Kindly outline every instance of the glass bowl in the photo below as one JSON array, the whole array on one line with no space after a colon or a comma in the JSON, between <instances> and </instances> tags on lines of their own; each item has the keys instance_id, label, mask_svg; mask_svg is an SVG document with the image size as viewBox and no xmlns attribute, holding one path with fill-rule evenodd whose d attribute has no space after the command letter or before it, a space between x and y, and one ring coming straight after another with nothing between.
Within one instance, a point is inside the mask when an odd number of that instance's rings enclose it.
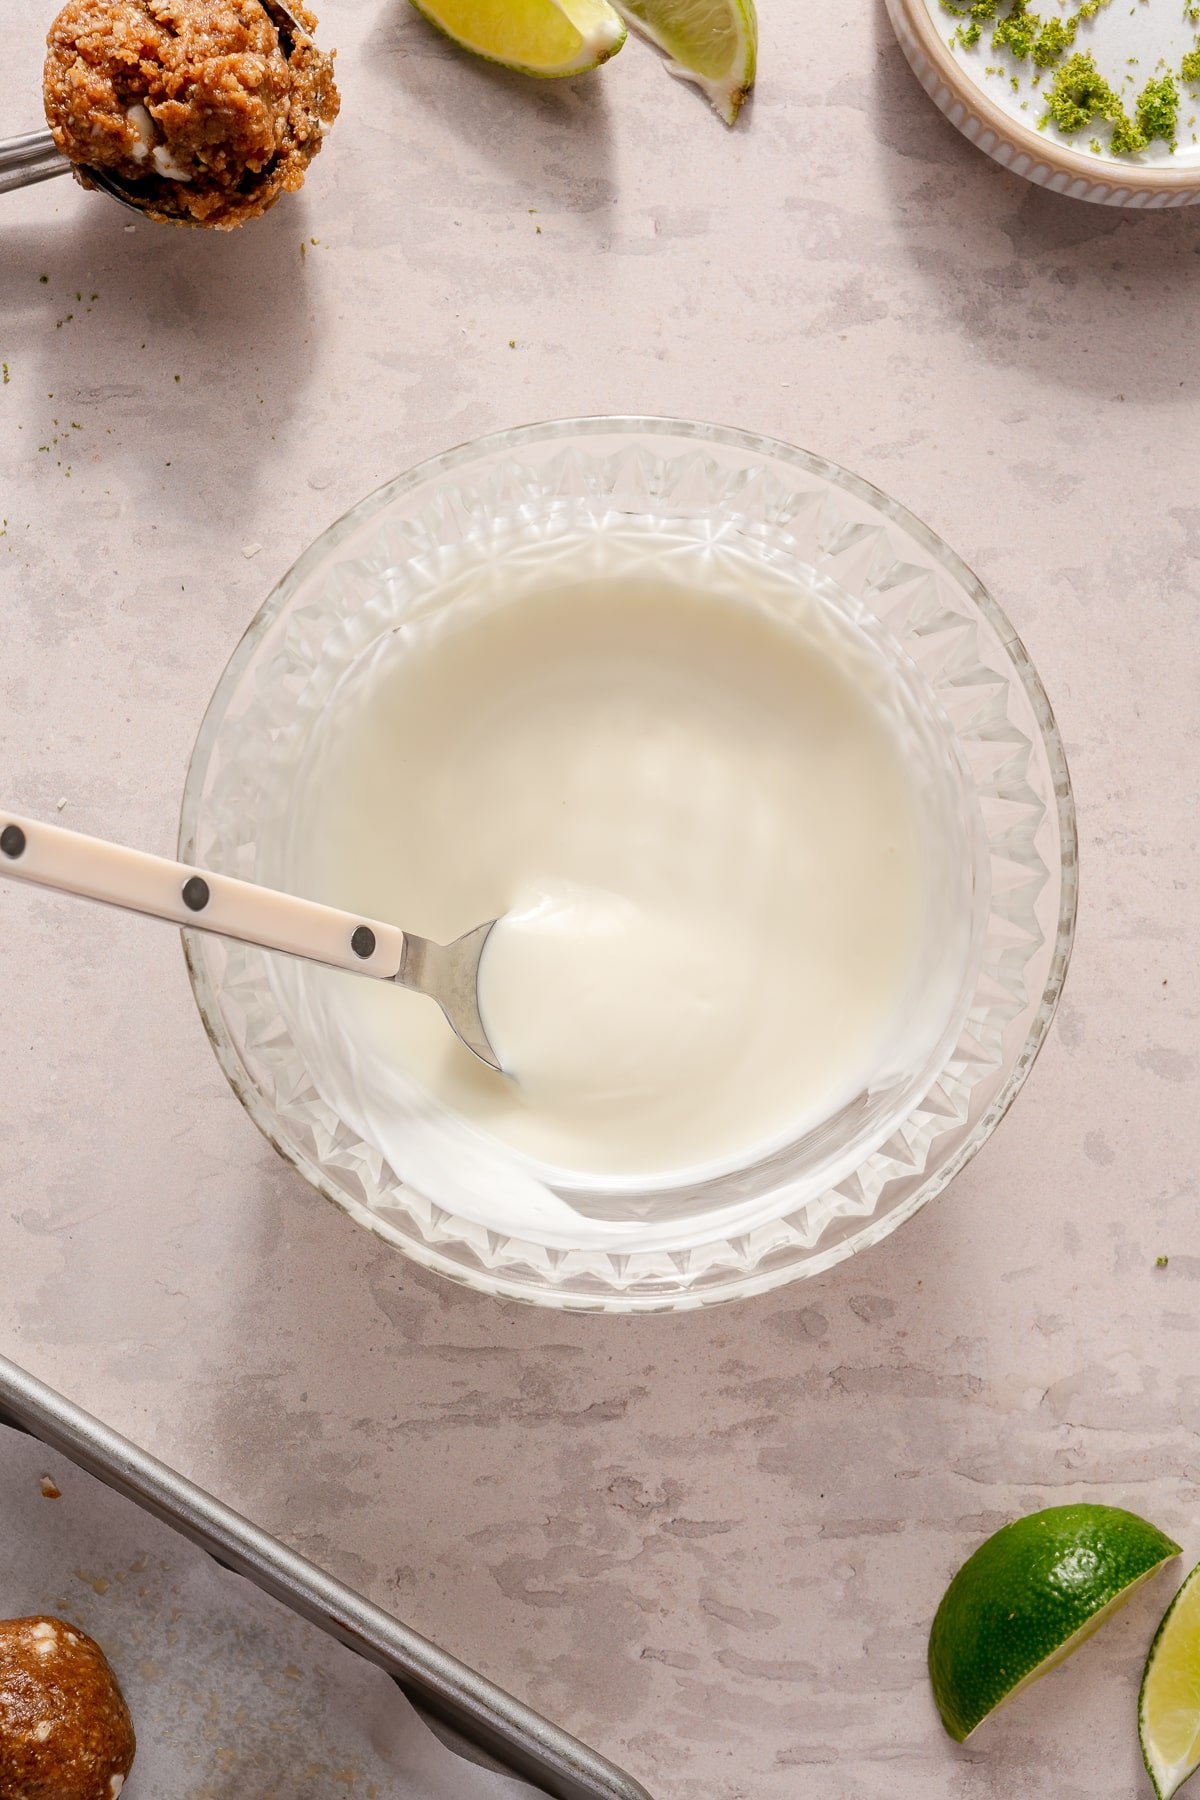
<instances>
[{"instance_id":1,"label":"glass bowl","mask_svg":"<svg viewBox=\"0 0 1200 1800\"><path fill-rule=\"evenodd\" d=\"M749 556L790 576L872 643L896 674L911 743L934 744L954 795L933 800L963 821L962 883L968 945L943 1030L924 1044L920 1059L872 1087L818 1133L703 1187L647 1196L645 1225L606 1245L513 1237L454 1213L399 1179L383 1156L329 1102L271 954L200 933L183 933L192 987L220 1064L256 1125L315 1188L424 1266L483 1291L546 1305L592 1311L665 1311L749 1295L822 1270L886 1236L947 1184L1004 1116L1038 1053L1059 997L1071 950L1076 900L1076 833L1068 770L1052 712L1034 668L1004 614L958 557L898 504L838 467L792 447L724 427L633 418L554 422L496 434L427 462L368 497L315 541L266 601L230 660L202 722L185 784L179 844L180 859L271 885L285 885L289 806L314 725L340 677L411 610L434 605L467 563L489 570L518 541L522 555L551 559L584 539L646 546L701 537L714 555Z\"/></svg>"}]
</instances>

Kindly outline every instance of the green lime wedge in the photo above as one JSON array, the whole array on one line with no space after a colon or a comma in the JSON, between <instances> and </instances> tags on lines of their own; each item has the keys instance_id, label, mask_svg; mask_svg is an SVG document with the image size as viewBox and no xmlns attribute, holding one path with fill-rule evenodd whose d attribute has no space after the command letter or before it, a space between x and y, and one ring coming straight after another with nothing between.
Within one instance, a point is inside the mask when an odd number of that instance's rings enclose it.
<instances>
[{"instance_id":1,"label":"green lime wedge","mask_svg":"<svg viewBox=\"0 0 1200 1800\"><path fill-rule=\"evenodd\" d=\"M1200 1567L1192 1571L1174 1598L1159 1627L1148 1654L1139 1697L1139 1731L1144 1761L1159 1800L1169 1800L1200 1764Z\"/></svg>"},{"instance_id":2,"label":"green lime wedge","mask_svg":"<svg viewBox=\"0 0 1200 1800\"><path fill-rule=\"evenodd\" d=\"M1065 1659L1167 1561L1180 1554L1180 1547L1145 1520L1124 1510L1092 1503L1053 1507L1009 1523L984 1542L955 1575L940 1604L931 1629L928 1658L934 1696L947 1733L963 1742L987 1716Z\"/></svg>"},{"instance_id":3,"label":"green lime wedge","mask_svg":"<svg viewBox=\"0 0 1200 1800\"><path fill-rule=\"evenodd\" d=\"M616 0L618 9L629 23L668 56L670 72L701 87L722 119L731 126L754 82L756 65L757 23L754 0Z\"/></svg>"},{"instance_id":4,"label":"green lime wedge","mask_svg":"<svg viewBox=\"0 0 1200 1800\"><path fill-rule=\"evenodd\" d=\"M607 0L412 0L418 11L462 48L515 71L545 79L577 75L597 67L619 51L627 36L625 25Z\"/></svg>"}]
</instances>

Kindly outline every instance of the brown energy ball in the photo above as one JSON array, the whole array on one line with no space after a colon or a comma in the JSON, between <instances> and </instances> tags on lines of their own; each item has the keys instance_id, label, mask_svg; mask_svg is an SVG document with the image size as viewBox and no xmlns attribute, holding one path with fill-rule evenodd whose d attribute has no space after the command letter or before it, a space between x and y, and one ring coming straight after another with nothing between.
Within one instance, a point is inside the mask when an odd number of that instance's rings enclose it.
<instances>
[{"instance_id":1,"label":"brown energy ball","mask_svg":"<svg viewBox=\"0 0 1200 1800\"><path fill-rule=\"evenodd\" d=\"M330 55L317 49L309 34L317 20L301 3L289 8L305 30L282 40L259 0L68 0L50 27L44 82L45 114L58 147L75 164L77 177L87 186L87 164L135 185L152 217L229 229L266 211L283 192L297 189L340 105Z\"/></svg>"},{"instance_id":2,"label":"brown energy ball","mask_svg":"<svg viewBox=\"0 0 1200 1800\"><path fill-rule=\"evenodd\" d=\"M78 1628L53 1617L33 1617L0 1622L0 1795L5 1800L116 1800L132 1766L136 1744L131 1718L113 1672L100 1648Z\"/></svg>"}]
</instances>

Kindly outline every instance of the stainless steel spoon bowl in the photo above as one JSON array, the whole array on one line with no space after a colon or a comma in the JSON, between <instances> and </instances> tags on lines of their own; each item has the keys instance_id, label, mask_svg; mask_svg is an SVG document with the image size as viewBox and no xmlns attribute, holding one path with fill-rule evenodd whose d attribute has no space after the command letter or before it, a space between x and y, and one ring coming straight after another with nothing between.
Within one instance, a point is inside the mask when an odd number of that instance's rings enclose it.
<instances>
[{"instance_id":1,"label":"stainless steel spoon bowl","mask_svg":"<svg viewBox=\"0 0 1200 1800\"><path fill-rule=\"evenodd\" d=\"M0 812L0 877L35 884L387 982L433 998L458 1038L477 1058L497 1073L502 1071L480 1016L478 988L479 963L495 920L487 921L445 946L396 927L255 884L195 868L46 823Z\"/></svg>"},{"instance_id":2,"label":"stainless steel spoon bowl","mask_svg":"<svg viewBox=\"0 0 1200 1800\"><path fill-rule=\"evenodd\" d=\"M42 130L0 141L0 192L9 191L43 182L72 172L74 165L59 151L49 130ZM89 184L133 211L146 214L147 198L138 194L135 183L125 181L108 171L88 165L80 168ZM197 223L181 216L177 222L183 224Z\"/></svg>"}]
</instances>

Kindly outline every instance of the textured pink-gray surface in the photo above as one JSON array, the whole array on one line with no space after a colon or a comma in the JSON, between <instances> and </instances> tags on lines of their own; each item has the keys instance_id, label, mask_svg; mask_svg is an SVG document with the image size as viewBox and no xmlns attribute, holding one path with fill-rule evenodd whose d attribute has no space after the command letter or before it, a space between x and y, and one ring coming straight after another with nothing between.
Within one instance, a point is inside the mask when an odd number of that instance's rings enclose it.
<instances>
[{"instance_id":1,"label":"textured pink-gray surface","mask_svg":"<svg viewBox=\"0 0 1200 1800\"><path fill-rule=\"evenodd\" d=\"M0 202L0 799L17 809L170 852L188 751L211 686L259 601L314 533L383 479L452 442L536 416L639 410L713 418L800 442L884 486L942 533L991 586L1036 658L1064 729L1082 818L1082 915L1075 961L1056 1029L1012 1116L954 1188L883 1246L821 1279L732 1310L638 1321L558 1317L477 1298L416 1272L313 1194L266 1148L227 1090L194 1015L175 933L51 896L1 891L0 1348L627 1765L662 1800L1125 1800L1140 1788L1134 1709L1141 1658L1171 1583L1162 1579L1068 1665L958 1750L940 1732L924 1678L925 1631L948 1575L982 1535L1018 1510L1086 1496L1145 1510L1200 1558L1200 1045L1200 711L1200 410L1195 357L1200 212L1135 216L1056 199L1010 178L960 140L914 85L879 8L764 0L759 97L730 134L636 42L602 73L565 86L531 86L461 58L397 0L343 0L326 6L345 110L302 195L233 238L153 229L61 181ZM51 9L0 0L5 130L38 124L38 41Z\"/></svg>"}]
</instances>

